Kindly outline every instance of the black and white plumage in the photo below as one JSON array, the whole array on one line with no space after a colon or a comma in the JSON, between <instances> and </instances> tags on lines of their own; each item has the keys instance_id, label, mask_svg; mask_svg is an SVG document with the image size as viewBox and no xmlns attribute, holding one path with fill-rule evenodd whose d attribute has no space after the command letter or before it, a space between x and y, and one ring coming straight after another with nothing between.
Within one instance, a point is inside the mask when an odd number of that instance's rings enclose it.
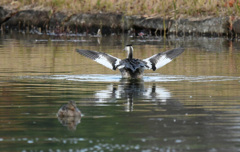
<instances>
[{"instance_id":1,"label":"black and white plumage","mask_svg":"<svg viewBox=\"0 0 240 152\"><path fill-rule=\"evenodd\" d=\"M101 52L94 51L88 50L83 50L77 49L76 51L82 55L91 59L101 64L110 69L114 70L119 69L121 73L123 78L142 78L144 70L147 69L151 69L154 71L157 69L162 67L173 60L175 58L181 54L185 50L182 48L177 48L163 52L154 55L148 58L142 60L133 58L133 49L132 45L129 45L125 46L124 50L128 52L128 54L127 58L123 60L105 53Z\"/></svg>"}]
</instances>

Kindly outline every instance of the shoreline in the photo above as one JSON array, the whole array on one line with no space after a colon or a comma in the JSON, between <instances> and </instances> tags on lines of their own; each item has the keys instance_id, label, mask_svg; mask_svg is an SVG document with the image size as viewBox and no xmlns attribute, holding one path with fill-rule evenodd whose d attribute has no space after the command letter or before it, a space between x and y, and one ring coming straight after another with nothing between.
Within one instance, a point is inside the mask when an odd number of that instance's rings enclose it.
<instances>
[{"instance_id":1,"label":"shoreline","mask_svg":"<svg viewBox=\"0 0 240 152\"><path fill-rule=\"evenodd\" d=\"M126 15L118 13L85 13L73 14L69 15L63 12L49 13L49 11L41 10L33 10L33 9L17 11L12 10L8 10L0 6L0 20L1 32L6 32L10 30L23 31L27 33L30 32L36 32L36 34L43 34L48 32L53 33L59 34L64 33L70 33L75 34L79 33L92 34L97 34L98 29L102 29L101 30L102 35L106 35L128 33L128 34L137 35L141 32L146 35L173 35L171 34L182 36L186 35L209 36L213 36L217 37L221 36L238 37L238 34L240 34L240 18L235 17L231 16L219 17L210 16L198 18L199 17L194 17L173 19L169 19L161 17L145 17L138 15Z\"/></svg>"}]
</instances>

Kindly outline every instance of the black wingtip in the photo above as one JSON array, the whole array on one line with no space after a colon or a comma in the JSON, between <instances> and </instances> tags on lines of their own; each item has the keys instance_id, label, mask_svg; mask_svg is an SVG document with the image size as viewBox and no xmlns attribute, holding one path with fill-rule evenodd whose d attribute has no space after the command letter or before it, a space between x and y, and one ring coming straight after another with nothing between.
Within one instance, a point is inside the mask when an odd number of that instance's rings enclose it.
<instances>
[{"instance_id":1,"label":"black wingtip","mask_svg":"<svg viewBox=\"0 0 240 152\"><path fill-rule=\"evenodd\" d=\"M132 44L128 44L125 46L132 46Z\"/></svg>"},{"instance_id":2,"label":"black wingtip","mask_svg":"<svg viewBox=\"0 0 240 152\"><path fill-rule=\"evenodd\" d=\"M81 51L79 49L75 49L77 50L75 51L79 53Z\"/></svg>"},{"instance_id":3,"label":"black wingtip","mask_svg":"<svg viewBox=\"0 0 240 152\"><path fill-rule=\"evenodd\" d=\"M179 54L178 55L182 54L185 50L185 48L181 47L177 48L176 49L178 50Z\"/></svg>"},{"instance_id":4,"label":"black wingtip","mask_svg":"<svg viewBox=\"0 0 240 152\"><path fill-rule=\"evenodd\" d=\"M99 52L88 50L76 49L76 53L77 52L82 55L89 58L94 60L99 57L99 54L104 54Z\"/></svg>"},{"instance_id":5,"label":"black wingtip","mask_svg":"<svg viewBox=\"0 0 240 152\"><path fill-rule=\"evenodd\" d=\"M180 47L178 48L177 48L164 52L167 56L169 58L173 59L180 55L181 54L185 51L185 49L181 47Z\"/></svg>"},{"instance_id":6,"label":"black wingtip","mask_svg":"<svg viewBox=\"0 0 240 152\"><path fill-rule=\"evenodd\" d=\"M79 53L81 50L79 49L75 49L77 50L75 51Z\"/></svg>"},{"instance_id":7,"label":"black wingtip","mask_svg":"<svg viewBox=\"0 0 240 152\"><path fill-rule=\"evenodd\" d=\"M172 50L179 50L179 52L182 52L186 49L182 47L177 47L179 48L175 48Z\"/></svg>"},{"instance_id":8,"label":"black wingtip","mask_svg":"<svg viewBox=\"0 0 240 152\"><path fill-rule=\"evenodd\" d=\"M77 52L82 55L86 55L84 54L88 51L86 50L76 49L76 53Z\"/></svg>"}]
</instances>

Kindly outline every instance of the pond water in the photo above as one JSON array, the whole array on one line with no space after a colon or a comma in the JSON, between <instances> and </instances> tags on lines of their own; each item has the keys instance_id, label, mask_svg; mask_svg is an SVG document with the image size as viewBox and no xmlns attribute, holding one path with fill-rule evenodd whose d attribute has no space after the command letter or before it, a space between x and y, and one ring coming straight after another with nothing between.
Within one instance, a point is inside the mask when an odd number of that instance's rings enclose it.
<instances>
[{"instance_id":1,"label":"pond water","mask_svg":"<svg viewBox=\"0 0 240 152\"><path fill-rule=\"evenodd\" d=\"M240 40L230 41L225 38L184 37L152 38L132 38L127 36L91 37L59 37L39 35L27 35L15 33L1 34L0 38L0 151L9 152L17 151L24 152L42 152L55 151L59 152L92 151L138 151L149 152L153 151L170 152L180 151L211 152L240 151ZM121 79L119 71L112 71L78 54L74 49L79 48L100 51L108 53L119 58L126 58L126 53L122 51L124 44L133 43L134 49L134 57L139 58L147 58L159 52L181 46L185 48L185 52L173 61L157 71L146 71L142 81L128 81ZM74 100L83 115L77 120L71 120L67 123L59 119L56 115L59 108L70 100Z\"/></svg>"}]
</instances>

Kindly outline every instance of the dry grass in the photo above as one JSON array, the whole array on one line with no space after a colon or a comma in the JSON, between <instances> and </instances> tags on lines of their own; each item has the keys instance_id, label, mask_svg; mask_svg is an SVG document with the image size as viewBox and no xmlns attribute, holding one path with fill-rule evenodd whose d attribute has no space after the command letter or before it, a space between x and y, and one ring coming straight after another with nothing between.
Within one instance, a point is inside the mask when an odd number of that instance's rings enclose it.
<instances>
[{"instance_id":1,"label":"dry grass","mask_svg":"<svg viewBox=\"0 0 240 152\"><path fill-rule=\"evenodd\" d=\"M70 13L91 12L95 13L98 12L108 12L123 13L127 15L134 15L157 16L172 17L177 18L183 16L207 16L211 15L216 16L226 16L233 15L240 16L240 0L149 0L145 1L141 0L1 0L0 5L10 8L22 10L31 8L36 9L45 9L53 11L65 11Z\"/></svg>"}]
</instances>

